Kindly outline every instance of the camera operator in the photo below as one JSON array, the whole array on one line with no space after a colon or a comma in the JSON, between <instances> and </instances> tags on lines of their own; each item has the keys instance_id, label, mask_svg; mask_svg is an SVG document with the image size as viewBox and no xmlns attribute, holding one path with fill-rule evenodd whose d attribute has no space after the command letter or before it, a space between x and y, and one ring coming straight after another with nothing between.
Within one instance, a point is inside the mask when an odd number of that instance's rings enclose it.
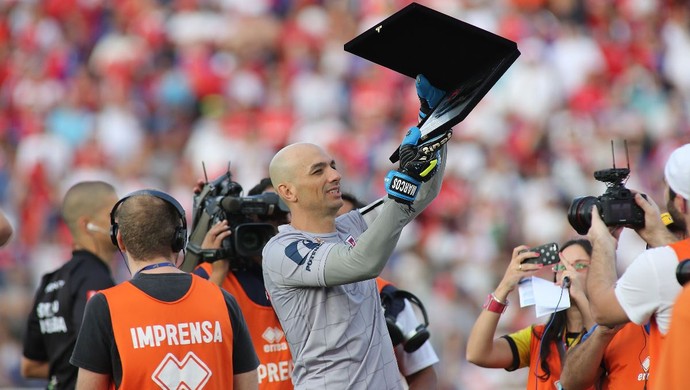
<instances>
[{"instance_id":1,"label":"camera operator","mask_svg":"<svg viewBox=\"0 0 690 390\"><path fill-rule=\"evenodd\" d=\"M117 200L116 192L112 185L99 181L87 181L74 184L64 195L61 210L62 217L72 237L72 258L58 269L43 275L35 296L33 306L28 318L23 343L23 355L21 361L21 375L27 378L46 378L50 389L72 389L76 386L77 369L68 362L75 344L82 322L86 302L96 291L114 286L115 283L111 274L110 263L116 248L111 244L108 227L108 213Z\"/></svg>"},{"instance_id":2,"label":"camera operator","mask_svg":"<svg viewBox=\"0 0 690 390\"><path fill-rule=\"evenodd\" d=\"M588 234L593 246L592 267L587 283L587 290L594 319L597 323L611 328L630 321L640 325L650 322L649 348L650 354L650 389L666 389L662 382L664 376L656 373L660 366L659 361L664 337L668 332L674 301L682 289L675 279L675 270L680 260L690 257L690 239L675 242L676 238L663 224L658 207L651 199L646 199L640 194L635 194L634 201L644 212L644 226L635 229L651 248L638 255L617 281L615 263L615 253L620 227L612 227L613 233L603 221L597 208L592 208L591 223ZM665 165L664 173L666 184L667 207L676 224L685 224L686 233L690 214L687 202L690 197L690 144L686 144L673 151Z\"/></svg>"},{"instance_id":3,"label":"camera operator","mask_svg":"<svg viewBox=\"0 0 690 390\"><path fill-rule=\"evenodd\" d=\"M259 390L289 390L294 388L290 377L293 365L291 355L279 321L266 295L261 266L261 255L249 259L221 259L211 262L204 262L197 266L194 273L215 283L235 297L246 319L251 339L260 361L258 372ZM232 235L228 220L223 220L209 228L201 247L206 250L221 248L223 240ZM252 216L256 222L270 223L276 226L288 223L289 213L279 213L274 216ZM248 192L249 197L274 191L269 179L265 178ZM196 193L201 191L200 186L194 189Z\"/></svg>"},{"instance_id":4,"label":"camera operator","mask_svg":"<svg viewBox=\"0 0 690 390\"><path fill-rule=\"evenodd\" d=\"M395 345L395 353L400 372L405 377L409 390L437 389L437 374L434 365L440 361L431 343L428 339L417 349L410 352L406 351L402 342ZM402 309L395 318L390 320L395 324L389 324L389 331L391 326L399 327L401 333L408 334L419 329L420 324L409 300L404 298ZM339 211L338 216L342 215L354 210L361 209L367 206L350 193L342 193L343 205ZM391 283L379 276L376 280L380 295L386 286L394 287ZM426 331L426 326L422 326L423 330Z\"/></svg>"}]
</instances>

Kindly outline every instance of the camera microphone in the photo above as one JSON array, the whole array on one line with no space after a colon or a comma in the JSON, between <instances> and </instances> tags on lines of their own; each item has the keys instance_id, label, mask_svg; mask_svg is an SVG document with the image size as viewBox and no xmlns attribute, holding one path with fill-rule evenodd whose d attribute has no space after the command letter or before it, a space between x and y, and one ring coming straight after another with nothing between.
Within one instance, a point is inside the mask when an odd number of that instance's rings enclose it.
<instances>
[{"instance_id":1,"label":"camera microphone","mask_svg":"<svg viewBox=\"0 0 690 390\"><path fill-rule=\"evenodd\" d=\"M236 197L229 196L222 199L220 203L222 209L229 213L237 213L241 210L242 206L242 200Z\"/></svg>"},{"instance_id":2,"label":"camera microphone","mask_svg":"<svg viewBox=\"0 0 690 390\"><path fill-rule=\"evenodd\" d=\"M570 277L569 276L565 276L562 281L562 284L563 288L568 289L570 287L571 283Z\"/></svg>"}]
</instances>

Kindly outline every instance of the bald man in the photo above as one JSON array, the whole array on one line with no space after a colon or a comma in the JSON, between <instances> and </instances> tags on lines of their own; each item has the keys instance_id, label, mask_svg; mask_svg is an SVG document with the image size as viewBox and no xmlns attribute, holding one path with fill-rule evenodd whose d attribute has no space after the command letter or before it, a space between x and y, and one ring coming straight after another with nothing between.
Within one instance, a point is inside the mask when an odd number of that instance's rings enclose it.
<instances>
[{"instance_id":1,"label":"bald man","mask_svg":"<svg viewBox=\"0 0 690 390\"><path fill-rule=\"evenodd\" d=\"M390 337L387 330L375 277L379 275L395 247L402 229L434 199L440 190L445 162L446 146L440 147L437 172L421 185L414 201L410 205L390 197L383 199L376 216L367 209L352 211L335 218L343 203L340 184L341 176L332 157L319 146L308 143L298 143L287 146L276 154L269 166L271 180L276 191L289 207L291 214L291 224L280 226L278 234L267 243L263 251L263 275L268 294L284 330L294 362L293 381L296 389L399 389L403 387Z\"/></svg>"},{"instance_id":2,"label":"bald man","mask_svg":"<svg viewBox=\"0 0 690 390\"><path fill-rule=\"evenodd\" d=\"M99 181L87 181L75 184L67 192L64 198L61 211L63 219L72 235L73 243L72 258L60 268L43 276L35 297L33 308L29 315L24 336L23 355L21 362L21 374L27 378L42 378L49 379L48 387L52 389L72 389L76 386L77 368L68 363L82 322L86 302L96 291L114 286L109 263L116 249L112 244L109 234L109 212L117 200L116 192L110 184Z\"/></svg>"}]
</instances>

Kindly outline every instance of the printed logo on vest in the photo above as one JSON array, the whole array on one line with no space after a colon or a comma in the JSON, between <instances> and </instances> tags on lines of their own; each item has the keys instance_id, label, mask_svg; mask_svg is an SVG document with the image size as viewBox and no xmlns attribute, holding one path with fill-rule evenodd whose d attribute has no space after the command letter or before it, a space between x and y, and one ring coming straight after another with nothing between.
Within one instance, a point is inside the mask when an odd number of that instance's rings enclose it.
<instances>
[{"instance_id":1,"label":"printed logo on vest","mask_svg":"<svg viewBox=\"0 0 690 390\"><path fill-rule=\"evenodd\" d=\"M649 374L648 372L650 364L650 358L651 357L647 356L642 363L642 366L643 372L638 374L637 380L640 381L644 381L648 380Z\"/></svg>"},{"instance_id":2,"label":"printed logo on vest","mask_svg":"<svg viewBox=\"0 0 690 390\"><path fill-rule=\"evenodd\" d=\"M265 344L263 348L265 353L283 351L288 349L288 345L284 340L284 333L280 328L276 327L267 327L265 331L263 332L262 337L268 344Z\"/></svg>"},{"instance_id":3,"label":"printed logo on vest","mask_svg":"<svg viewBox=\"0 0 690 390\"><path fill-rule=\"evenodd\" d=\"M202 389L209 380L212 374L211 370L208 367L201 359L192 352L188 352L180 362L172 353L168 353L163 359L152 375L152 379L161 389L168 390L184 389L197 390Z\"/></svg>"}]
</instances>

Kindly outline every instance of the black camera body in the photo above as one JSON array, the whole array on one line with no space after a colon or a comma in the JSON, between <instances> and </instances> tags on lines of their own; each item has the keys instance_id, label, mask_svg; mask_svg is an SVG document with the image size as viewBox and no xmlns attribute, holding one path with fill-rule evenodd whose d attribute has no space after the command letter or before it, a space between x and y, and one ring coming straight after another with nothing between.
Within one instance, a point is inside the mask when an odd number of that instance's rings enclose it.
<instances>
[{"instance_id":1,"label":"black camera body","mask_svg":"<svg viewBox=\"0 0 690 390\"><path fill-rule=\"evenodd\" d=\"M568 211L568 219L572 227L581 235L586 234L591 225L591 212L592 206L596 205L602 220L607 226L626 226L634 228L640 228L645 226L645 218L644 211L636 204L633 193L625 187L624 183L630 172L629 168L612 168L594 172L594 178L598 181L606 183L607 187L606 191L599 197L588 196L576 198L572 201Z\"/></svg>"},{"instance_id":2,"label":"black camera body","mask_svg":"<svg viewBox=\"0 0 690 390\"><path fill-rule=\"evenodd\" d=\"M222 243L222 254L228 258L253 258L261 256L262 249L268 240L278 232L275 225L264 221L269 218L281 214L285 215L287 211L283 209L278 195L273 192L250 196L231 196L217 197L210 200L208 206L208 211L212 218L212 225L226 219L232 232L230 236L224 239Z\"/></svg>"},{"instance_id":3,"label":"black camera body","mask_svg":"<svg viewBox=\"0 0 690 390\"><path fill-rule=\"evenodd\" d=\"M277 233L277 224L287 222L288 209L276 193L266 193L250 196L242 196L243 191L240 184L233 181L229 171L215 180L207 183L194 198L193 228L188 247L193 264L199 261L212 262L221 259L229 260L233 269L245 268L261 256L263 248L267 241ZM233 234L223 239L220 250L201 249L201 243L206 234L211 227L222 220L227 220L230 229Z\"/></svg>"}]
</instances>

